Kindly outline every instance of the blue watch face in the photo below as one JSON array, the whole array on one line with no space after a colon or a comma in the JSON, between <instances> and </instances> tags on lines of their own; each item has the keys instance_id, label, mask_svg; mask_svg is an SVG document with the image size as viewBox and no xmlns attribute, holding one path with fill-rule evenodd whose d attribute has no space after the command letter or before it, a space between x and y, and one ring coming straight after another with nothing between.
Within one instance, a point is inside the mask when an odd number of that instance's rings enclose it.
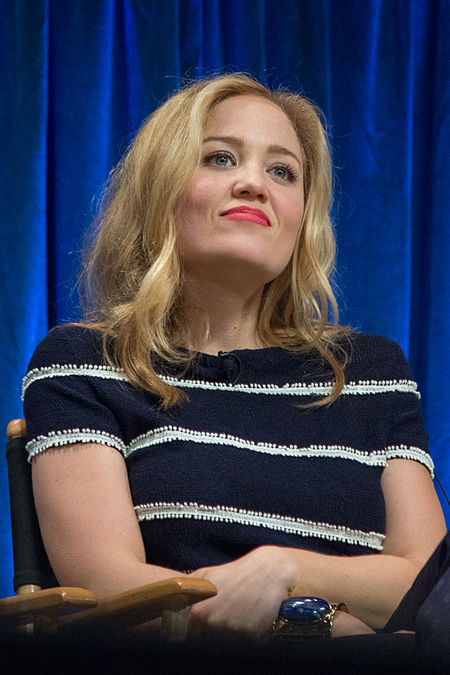
<instances>
[{"instance_id":1,"label":"blue watch face","mask_svg":"<svg viewBox=\"0 0 450 675\"><path fill-rule=\"evenodd\" d=\"M279 611L279 617L288 621L299 623L311 623L322 620L331 610L329 603L324 599L317 597L292 597L282 602Z\"/></svg>"}]
</instances>

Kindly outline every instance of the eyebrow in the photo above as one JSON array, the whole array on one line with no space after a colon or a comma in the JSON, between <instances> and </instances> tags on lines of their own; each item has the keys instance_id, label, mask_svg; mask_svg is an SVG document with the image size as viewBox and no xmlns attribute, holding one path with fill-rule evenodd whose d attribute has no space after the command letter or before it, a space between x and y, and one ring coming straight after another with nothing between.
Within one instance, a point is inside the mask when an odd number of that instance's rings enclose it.
<instances>
[{"instance_id":1,"label":"eyebrow","mask_svg":"<svg viewBox=\"0 0 450 675\"><path fill-rule=\"evenodd\" d=\"M237 147L241 149L244 145L244 141L236 137L230 136L209 136L203 140L203 144L210 141L217 141L224 142ZM303 166L298 156L283 146L277 145L270 145L267 149L269 154L279 154L291 157L297 161L300 166Z\"/></svg>"}]
</instances>

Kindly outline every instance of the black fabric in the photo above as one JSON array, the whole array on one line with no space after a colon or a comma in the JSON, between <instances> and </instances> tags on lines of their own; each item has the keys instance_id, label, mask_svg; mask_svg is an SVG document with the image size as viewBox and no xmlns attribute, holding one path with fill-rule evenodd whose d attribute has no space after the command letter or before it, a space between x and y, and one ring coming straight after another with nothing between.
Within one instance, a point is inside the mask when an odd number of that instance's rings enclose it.
<instances>
[{"instance_id":1,"label":"black fabric","mask_svg":"<svg viewBox=\"0 0 450 675\"><path fill-rule=\"evenodd\" d=\"M52 447L63 450L70 443L103 443L120 451L126 460L131 493L149 563L182 571L229 562L262 545L301 547L327 554L344 555L370 554L381 550L385 529L385 508L380 479L388 459L398 456L420 461L431 469L417 391L403 354L396 344L379 336L355 335L346 346L350 353L345 391L333 405L309 410L302 405L331 390L332 373L329 367L314 355L273 348L239 350L220 355L199 354L179 380L173 380L190 398L171 409L162 409L156 396L130 385L120 371L103 362L101 334L86 328L68 325L53 329L35 351L24 384L24 407L28 429L28 452L32 458Z\"/></svg>"},{"instance_id":2,"label":"black fabric","mask_svg":"<svg viewBox=\"0 0 450 675\"><path fill-rule=\"evenodd\" d=\"M447 545L446 568L430 594L419 610L416 621L416 627L417 639L419 647L429 662L433 664L443 672L450 672L450 588L449 543L447 534Z\"/></svg>"},{"instance_id":3,"label":"black fabric","mask_svg":"<svg viewBox=\"0 0 450 675\"><path fill-rule=\"evenodd\" d=\"M383 631L390 632L401 630L415 630L419 610L423 605L441 578L447 573L447 578L450 565L450 532L448 532L417 576L413 584L401 601L399 605L385 626ZM447 619L447 623L450 628L450 610Z\"/></svg>"},{"instance_id":4,"label":"black fabric","mask_svg":"<svg viewBox=\"0 0 450 675\"><path fill-rule=\"evenodd\" d=\"M34 504L31 479L31 467L27 460L24 438L16 438L9 441L7 445L6 456L8 464L8 472L10 495L13 548L14 570L14 591L24 584L34 584L44 588L58 585L52 571L43 545Z\"/></svg>"}]
</instances>

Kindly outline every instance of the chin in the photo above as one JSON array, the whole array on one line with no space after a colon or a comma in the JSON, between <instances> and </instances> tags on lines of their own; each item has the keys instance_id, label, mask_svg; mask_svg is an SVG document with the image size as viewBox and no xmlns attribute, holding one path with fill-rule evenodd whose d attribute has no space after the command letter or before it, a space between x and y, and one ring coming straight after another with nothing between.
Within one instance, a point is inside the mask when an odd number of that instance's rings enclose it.
<instances>
[{"instance_id":1,"label":"chin","mask_svg":"<svg viewBox=\"0 0 450 675\"><path fill-rule=\"evenodd\" d=\"M216 272L219 270L235 277L239 277L243 279L247 278L253 282L255 282L259 285L263 286L277 277L283 270L285 266L276 266L267 264L267 261L262 261L254 256L240 254L239 256L222 256L217 259L213 267Z\"/></svg>"},{"instance_id":2,"label":"chin","mask_svg":"<svg viewBox=\"0 0 450 675\"><path fill-rule=\"evenodd\" d=\"M190 256L186 250L182 256L183 263L185 270L189 276L201 277L215 279L229 277L233 285L238 278L252 285L263 286L277 277L285 268L290 260L274 260L273 251L268 251L266 246L263 251L255 246L243 246L242 241L234 246L228 246L224 249L218 248L214 250L210 249Z\"/></svg>"}]
</instances>

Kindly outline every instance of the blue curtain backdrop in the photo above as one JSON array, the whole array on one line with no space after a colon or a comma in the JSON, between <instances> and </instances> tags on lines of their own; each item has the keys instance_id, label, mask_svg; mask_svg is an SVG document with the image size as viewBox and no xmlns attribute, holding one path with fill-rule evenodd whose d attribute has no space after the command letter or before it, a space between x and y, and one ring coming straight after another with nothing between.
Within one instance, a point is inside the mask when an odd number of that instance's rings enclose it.
<instances>
[{"instance_id":1,"label":"blue curtain backdrop","mask_svg":"<svg viewBox=\"0 0 450 675\"><path fill-rule=\"evenodd\" d=\"M272 85L283 84L305 93L323 108L329 122L336 172L336 198L334 213L339 252L338 281L343 320L365 331L383 334L398 341L407 354L420 387L432 454L440 479L450 484L450 396L449 379L450 295L449 110L450 2L443 0L114 0L0 0L0 139L1 147L0 186L2 291L1 296L1 429L10 417L21 416L20 383L33 348L52 325L78 317L77 296L73 289L79 266L83 232L91 220L102 184L142 120L184 79L227 70L244 70ZM0 459L0 592L11 592L11 566L8 494L5 459Z\"/></svg>"}]
</instances>

